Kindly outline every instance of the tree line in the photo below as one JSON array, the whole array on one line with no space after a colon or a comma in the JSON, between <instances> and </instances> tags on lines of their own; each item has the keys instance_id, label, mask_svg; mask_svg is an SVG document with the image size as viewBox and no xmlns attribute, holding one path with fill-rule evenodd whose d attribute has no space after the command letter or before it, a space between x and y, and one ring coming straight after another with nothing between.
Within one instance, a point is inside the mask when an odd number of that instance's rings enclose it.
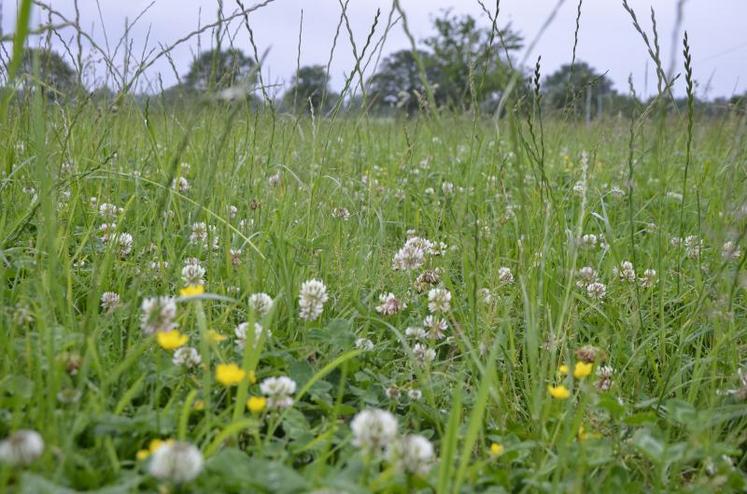
<instances>
[{"instance_id":1,"label":"tree line","mask_svg":"<svg viewBox=\"0 0 747 494\"><path fill-rule=\"evenodd\" d=\"M372 114L387 115L415 115L434 106L454 111L479 111L493 114L507 91L511 88L511 105L530 104L539 94L544 112L589 120L603 116L630 115L645 102L630 94L618 93L607 76L581 61L563 66L541 79L538 87L533 86L532 75L525 68L516 66L514 54L523 47L523 37L509 25L499 29L481 26L470 15L455 15L448 11L433 19L433 33L424 39L416 49L396 51L377 61L373 74L359 85L350 84L344 98L331 89L328 69L321 65L302 66L297 70L284 92L270 96L266 88L262 88L257 61L238 48L214 49L200 53L175 85L161 91L159 95L166 104L182 103L186 100L206 97L224 100L246 100L258 105L269 98L275 107L287 112L323 115L342 109L364 109ZM79 74L57 52L42 48L28 48L24 56L17 90L26 91L38 86L52 99L65 99L84 92ZM747 108L747 93L739 96L696 101L696 110L702 114L719 115L729 111L745 112ZM99 97L110 97L114 92L104 87L94 91ZM684 100L670 99L670 109L684 108Z\"/></svg>"}]
</instances>

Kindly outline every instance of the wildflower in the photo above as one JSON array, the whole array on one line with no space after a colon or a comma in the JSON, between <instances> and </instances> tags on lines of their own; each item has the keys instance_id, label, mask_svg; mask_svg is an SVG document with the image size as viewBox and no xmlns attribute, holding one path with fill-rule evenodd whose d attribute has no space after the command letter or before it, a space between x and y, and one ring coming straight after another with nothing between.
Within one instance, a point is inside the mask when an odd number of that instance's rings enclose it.
<instances>
[{"instance_id":1,"label":"wildflower","mask_svg":"<svg viewBox=\"0 0 747 494\"><path fill-rule=\"evenodd\" d=\"M384 316L393 315L397 313L406 308L406 304L399 301L393 293L384 293L379 296L380 304L376 307L376 311Z\"/></svg>"},{"instance_id":2,"label":"wildflower","mask_svg":"<svg viewBox=\"0 0 747 494\"><path fill-rule=\"evenodd\" d=\"M158 448L152 455L148 468L149 474L158 479L172 482L176 484L180 484L192 481L201 473L204 462L202 455L196 447L186 442L177 441L177 442L168 443Z\"/></svg>"},{"instance_id":3,"label":"wildflower","mask_svg":"<svg viewBox=\"0 0 747 494\"><path fill-rule=\"evenodd\" d=\"M448 328L448 322L444 319L438 318L432 315L428 315L424 320L423 324L428 332L428 336L432 339L443 339L445 335L445 332Z\"/></svg>"},{"instance_id":4,"label":"wildflower","mask_svg":"<svg viewBox=\"0 0 747 494\"><path fill-rule=\"evenodd\" d=\"M43 453L44 447L44 442L40 434L33 430L18 430L0 442L0 462L13 466L26 466L34 462Z\"/></svg>"},{"instance_id":5,"label":"wildflower","mask_svg":"<svg viewBox=\"0 0 747 494\"><path fill-rule=\"evenodd\" d=\"M598 348L591 345L585 345L575 350L575 355L578 360L588 363L592 363L598 360L604 360L605 356L605 352Z\"/></svg>"},{"instance_id":6,"label":"wildflower","mask_svg":"<svg viewBox=\"0 0 747 494\"><path fill-rule=\"evenodd\" d=\"M733 261L739 259L741 256L741 251L739 247L732 241L728 241L723 244L721 252L722 258L727 261Z\"/></svg>"},{"instance_id":7,"label":"wildflower","mask_svg":"<svg viewBox=\"0 0 747 494\"><path fill-rule=\"evenodd\" d=\"M260 396L251 396L247 401L246 406L249 411L254 414L258 414L262 412L266 408L267 404L267 398Z\"/></svg>"},{"instance_id":8,"label":"wildflower","mask_svg":"<svg viewBox=\"0 0 747 494\"><path fill-rule=\"evenodd\" d=\"M601 300L605 298L606 292L606 286L602 283L598 282L594 282L587 286L587 295L591 298L597 300Z\"/></svg>"},{"instance_id":9,"label":"wildflower","mask_svg":"<svg viewBox=\"0 0 747 494\"><path fill-rule=\"evenodd\" d=\"M420 400L422 397L422 391L418 389L410 389L408 392L408 396L411 400L416 401Z\"/></svg>"},{"instance_id":10,"label":"wildflower","mask_svg":"<svg viewBox=\"0 0 747 494\"><path fill-rule=\"evenodd\" d=\"M498 277L501 284L506 285L510 284L514 282L514 277L509 267L499 267Z\"/></svg>"},{"instance_id":11,"label":"wildflower","mask_svg":"<svg viewBox=\"0 0 747 494\"><path fill-rule=\"evenodd\" d=\"M174 329L169 331L160 331L156 333L156 338L159 345L165 350L169 351L174 350L185 345L190 338L182 333L175 329Z\"/></svg>"},{"instance_id":12,"label":"wildflower","mask_svg":"<svg viewBox=\"0 0 747 494\"><path fill-rule=\"evenodd\" d=\"M622 261L619 267L613 268L613 274L619 277L620 280L626 282L632 282L636 281L636 274L633 265L630 261Z\"/></svg>"},{"instance_id":13,"label":"wildflower","mask_svg":"<svg viewBox=\"0 0 747 494\"><path fill-rule=\"evenodd\" d=\"M198 263L191 263L185 264L181 271L181 275L183 282L187 285L204 285L204 277L207 271Z\"/></svg>"},{"instance_id":14,"label":"wildflower","mask_svg":"<svg viewBox=\"0 0 747 494\"><path fill-rule=\"evenodd\" d=\"M584 362L580 361L575 363L573 375L575 379L581 379L589 376L592 372L593 363L589 362Z\"/></svg>"},{"instance_id":15,"label":"wildflower","mask_svg":"<svg viewBox=\"0 0 747 494\"><path fill-rule=\"evenodd\" d=\"M691 235L684 238L684 243L687 257L691 259L695 259L699 258L703 244L702 240L695 235Z\"/></svg>"},{"instance_id":16,"label":"wildflower","mask_svg":"<svg viewBox=\"0 0 747 494\"><path fill-rule=\"evenodd\" d=\"M180 289L180 296L186 298L191 297L195 297L204 294L205 290L203 285L199 284L197 285L189 285L184 288Z\"/></svg>"},{"instance_id":17,"label":"wildflower","mask_svg":"<svg viewBox=\"0 0 747 494\"><path fill-rule=\"evenodd\" d=\"M197 367L201 364L202 360L200 355L196 349L192 347L181 347L176 350L172 358L173 365L182 366L186 368L193 368Z\"/></svg>"},{"instance_id":18,"label":"wildflower","mask_svg":"<svg viewBox=\"0 0 747 494\"><path fill-rule=\"evenodd\" d=\"M363 450L366 454L377 453L390 445L397 435L398 429L397 419L390 412L379 409L369 409L359 412L353 419L350 426L353 434L353 444Z\"/></svg>"},{"instance_id":19,"label":"wildflower","mask_svg":"<svg viewBox=\"0 0 747 494\"><path fill-rule=\"evenodd\" d=\"M394 441L388 451L388 457L391 462L396 464L406 472L423 476L429 472L433 463L434 457L434 447L428 439L420 435L407 435L398 441Z\"/></svg>"},{"instance_id":20,"label":"wildflower","mask_svg":"<svg viewBox=\"0 0 747 494\"><path fill-rule=\"evenodd\" d=\"M246 321L238 325L235 329L234 333L237 339L237 345L239 349L243 349L245 345L246 340L246 336L249 325ZM263 332L263 326L259 323L254 323L254 346L258 343L261 337ZM268 336L271 336L270 332L267 330Z\"/></svg>"},{"instance_id":21,"label":"wildflower","mask_svg":"<svg viewBox=\"0 0 747 494\"><path fill-rule=\"evenodd\" d=\"M281 180L281 176L279 172L278 173L271 175L268 179L268 184L273 187L279 185Z\"/></svg>"},{"instance_id":22,"label":"wildflower","mask_svg":"<svg viewBox=\"0 0 747 494\"><path fill-rule=\"evenodd\" d=\"M299 298L299 317L302 319L312 321L317 319L322 313L324 306L328 299L327 289L323 282L317 279L313 279L304 282L301 287Z\"/></svg>"},{"instance_id":23,"label":"wildflower","mask_svg":"<svg viewBox=\"0 0 747 494\"><path fill-rule=\"evenodd\" d=\"M236 267L241 265L241 257L243 253L241 249L230 249L229 254L231 261L232 266Z\"/></svg>"},{"instance_id":24,"label":"wildflower","mask_svg":"<svg viewBox=\"0 0 747 494\"><path fill-rule=\"evenodd\" d=\"M176 190L181 193L185 193L189 191L190 187L189 181L184 177L177 177L173 182L172 187Z\"/></svg>"},{"instance_id":25,"label":"wildflower","mask_svg":"<svg viewBox=\"0 0 747 494\"><path fill-rule=\"evenodd\" d=\"M427 335L426 331L421 327L408 327L405 331L405 335L412 338L417 339L424 339Z\"/></svg>"},{"instance_id":26,"label":"wildflower","mask_svg":"<svg viewBox=\"0 0 747 494\"><path fill-rule=\"evenodd\" d=\"M625 196L625 191L618 186L612 186L610 190L610 195L615 198L621 198Z\"/></svg>"},{"instance_id":27,"label":"wildflower","mask_svg":"<svg viewBox=\"0 0 747 494\"><path fill-rule=\"evenodd\" d=\"M432 288L428 294L428 307L430 312L434 314L441 313L445 313L450 310L451 294L446 288Z\"/></svg>"},{"instance_id":28,"label":"wildflower","mask_svg":"<svg viewBox=\"0 0 747 494\"><path fill-rule=\"evenodd\" d=\"M454 190L454 184L450 182L443 182L441 187L443 194L448 196L453 194Z\"/></svg>"},{"instance_id":29,"label":"wildflower","mask_svg":"<svg viewBox=\"0 0 747 494\"><path fill-rule=\"evenodd\" d=\"M99 215L105 218L109 218L114 219L123 212L123 209L113 204L103 203L99 205L98 211Z\"/></svg>"},{"instance_id":30,"label":"wildflower","mask_svg":"<svg viewBox=\"0 0 747 494\"><path fill-rule=\"evenodd\" d=\"M496 443L495 442L491 444L490 448L490 452L491 456L496 457L497 457L503 454L505 450L504 446L502 444Z\"/></svg>"},{"instance_id":31,"label":"wildflower","mask_svg":"<svg viewBox=\"0 0 747 494\"><path fill-rule=\"evenodd\" d=\"M564 400L570 398L570 392L566 386L562 385L556 386L548 386L548 391L552 398L559 400Z\"/></svg>"},{"instance_id":32,"label":"wildflower","mask_svg":"<svg viewBox=\"0 0 747 494\"><path fill-rule=\"evenodd\" d=\"M607 391L611 387L613 382L612 379L614 373L614 369L610 366L601 366L597 369L596 374L598 379L594 386L601 391Z\"/></svg>"},{"instance_id":33,"label":"wildflower","mask_svg":"<svg viewBox=\"0 0 747 494\"><path fill-rule=\"evenodd\" d=\"M350 211L346 208L342 207L335 207L332 211L332 216L337 219L339 219L345 221L349 220L351 215Z\"/></svg>"},{"instance_id":34,"label":"wildflower","mask_svg":"<svg viewBox=\"0 0 747 494\"><path fill-rule=\"evenodd\" d=\"M286 376L265 378L260 385L260 389L262 393L268 397L267 402L268 409L282 409L291 407L294 402L292 396L296 390L296 382Z\"/></svg>"},{"instance_id":35,"label":"wildflower","mask_svg":"<svg viewBox=\"0 0 747 494\"><path fill-rule=\"evenodd\" d=\"M558 374L562 376L564 376L568 375L569 369L568 365L564 364L563 364L558 367Z\"/></svg>"},{"instance_id":36,"label":"wildflower","mask_svg":"<svg viewBox=\"0 0 747 494\"><path fill-rule=\"evenodd\" d=\"M597 275L594 269L590 266L586 266L578 270L577 277L578 278L576 285L578 288L587 289L588 285L597 281Z\"/></svg>"},{"instance_id":37,"label":"wildflower","mask_svg":"<svg viewBox=\"0 0 747 494\"><path fill-rule=\"evenodd\" d=\"M413 244L409 244L409 240L395 255L392 261L392 269L396 271L403 270L412 270L417 269L424 264L426 255L423 249Z\"/></svg>"},{"instance_id":38,"label":"wildflower","mask_svg":"<svg viewBox=\"0 0 747 494\"><path fill-rule=\"evenodd\" d=\"M141 305L141 328L144 334L149 335L159 331L169 331L176 328L177 324L173 321L176 317L176 304L174 298L162 296L160 297L153 297L145 298Z\"/></svg>"},{"instance_id":39,"label":"wildflower","mask_svg":"<svg viewBox=\"0 0 747 494\"><path fill-rule=\"evenodd\" d=\"M639 283L642 288L649 288L653 286L656 282L657 276L656 270L649 268L644 271L643 277L639 278Z\"/></svg>"},{"instance_id":40,"label":"wildflower","mask_svg":"<svg viewBox=\"0 0 747 494\"><path fill-rule=\"evenodd\" d=\"M269 295L261 292L250 295L248 302L251 309L255 311L259 317L264 317L269 314L273 307L274 303L273 299Z\"/></svg>"},{"instance_id":41,"label":"wildflower","mask_svg":"<svg viewBox=\"0 0 747 494\"><path fill-rule=\"evenodd\" d=\"M212 329L208 331L208 339L213 343L219 343L226 340L227 338L226 336L213 329Z\"/></svg>"},{"instance_id":42,"label":"wildflower","mask_svg":"<svg viewBox=\"0 0 747 494\"><path fill-rule=\"evenodd\" d=\"M578 181L574 184L573 189L573 190L576 194L583 195L586 191L586 184L582 181Z\"/></svg>"},{"instance_id":43,"label":"wildflower","mask_svg":"<svg viewBox=\"0 0 747 494\"><path fill-rule=\"evenodd\" d=\"M413 354L417 362L421 364L426 364L432 362L435 358L436 354L435 350L428 347L421 343L416 343L412 349Z\"/></svg>"},{"instance_id":44,"label":"wildflower","mask_svg":"<svg viewBox=\"0 0 747 494\"><path fill-rule=\"evenodd\" d=\"M131 234L124 232L118 233L114 232L109 238L109 242L114 244L119 257L125 257L129 255L132 249L133 243L133 238Z\"/></svg>"},{"instance_id":45,"label":"wildflower","mask_svg":"<svg viewBox=\"0 0 747 494\"><path fill-rule=\"evenodd\" d=\"M212 243L211 245L214 250L219 246L219 237L218 239L216 228L203 222L198 222L192 224L192 231L189 237L189 243L207 249L209 237L212 237Z\"/></svg>"},{"instance_id":46,"label":"wildflower","mask_svg":"<svg viewBox=\"0 0 747 494\"><path fill-rule=\"evenodd\" d=\"M229 205L228 208L229 217L230 219L234 219L237 215L238 213L238 209L237 207L233 205Z\"/></svg>"},{"instance_id":47,"label":"wildflower","mask_svg":"<svg viewBox=\"0 0 747 494\"><path fill-rule=\"evenodd\" d=\"M401 393L400 389L395 385L391 385L385 389L385 394L390 400L394 400L395 401L400 399Z\"/></svg>"},{"instance_id":48,"label":"wildflower","mask_svg":"<svg viewBox=\"0 0 747 494\"><path fill-rule=\"evenodd\" d=\"M491 304L493 300L493 296L491 292L488 288L481 288L478 290L478 294L483 304L487 305Z\"/></svg>"},{"instance_id":49,"label":"wildflower","mask_svg":"<svg viewBox=\"0 0 747 494\"><path fill-rule=\"evenodd\" d=\"M373 342L369 339L365 338L359 338L355 341L355 345L356 349L359 349L365 351L369 351L373 350L374 346Z\"/></svg>"},{"instance_id":50,"label":"wildflower","mask_svg":"<svg viewBox=\"0 0 747 494\"><path fill-rule=\"evenodd\" d=\"M100 299L101 307L106 313L111 313L119 307L121 303L119 295L115 292L108 291L103 293L102 294Z\"/></svg>"},{"instance_id":51,"label":"wildflower","mask_svg":"<svg viewBox=\"0 0 747 494\"><path fill-rule=\"evenodd\" d=\"M420 274L416 279L414 285L416 289L419 293L424 291L428 286L437 285L440 281L440 269L439 268L432 270L427 270Z\"/></svg>"},{"instance_id":52,"label":"wildflower","mask_svg":"<svg viewBox=\"0 0 747 494\"><path fill-rule=\"evenodd\" d=\"M597 246L598 241L598 237L593 234L584 234L580 239L580 243L581 247L589 249Z\"/></svg>"},{"instance_id":53,"label":"wildflower","mask_svg":"<svg viewBox=\"0 0 747 494\"><path fill-rule=\"evenodd\" d=\"M224 364L222 363L217 365L215 375L217 381L224 386L234 386L239 384L246 376L246 372L234 363Z\"/></svg>"}]
</instances>

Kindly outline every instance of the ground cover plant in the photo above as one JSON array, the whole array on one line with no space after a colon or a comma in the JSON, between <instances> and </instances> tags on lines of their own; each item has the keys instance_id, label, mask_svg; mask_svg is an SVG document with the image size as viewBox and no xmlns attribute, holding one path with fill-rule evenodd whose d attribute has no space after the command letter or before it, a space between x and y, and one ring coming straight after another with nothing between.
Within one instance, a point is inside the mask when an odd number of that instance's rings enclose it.
<instances>
[{"instance_id":1,"label":"ground cover plant","mask_svg":"<svg viewBox=\"0 0 747 494\"><path fill-rule=\"evenodd\" d=\"M634 106L630 115L601 117L586 125L573 118L542 118L540 77L498 117L445 110L383 118L365 113L290 114L250 101L201 101L174 110L159 99L63 102L33 90L4 100L0 164L0 312L0 489L11 492L346 492L735 492L744 491L747 400L744 240L747 229L747 175L744 116L736 112L716 118L696 118L689 65L684 69L690 104L678 113L667 110L666 76L660 97Z\"/></svg>"}]
</instances>

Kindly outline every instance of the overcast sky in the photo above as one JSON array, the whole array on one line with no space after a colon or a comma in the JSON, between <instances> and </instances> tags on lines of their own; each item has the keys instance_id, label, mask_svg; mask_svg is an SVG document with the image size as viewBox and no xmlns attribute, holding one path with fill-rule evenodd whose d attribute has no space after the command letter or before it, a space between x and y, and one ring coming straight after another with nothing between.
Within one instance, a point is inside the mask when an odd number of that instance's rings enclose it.
<instances>
[{"instance_id":1,"label":"overcast sky","mask_svg":"<svg viewBox=\"0 0 747 494\"><path fill-rule=\"evenodd\" d=\"M744 93L747 89L747 0L690 0L685 2L683 26L689 33L699 94L711 97ZM286 83L295 71L299 24L302 8L304 18L300 64L326 64L340 13L339 0L277 0L249 16L260 53L269 48L264 71L266 82ZM651 94L655 89L655 76L644 46L620 0L584 0L576 59L587 62L612 79L617 90L626 92L628 75L632 74L638 93ZM134 52L141 53L149 29L149 46L168 45L202 25L216 21L217 0L156 0L132 32ZM82 26L104 47L104 27L111 50L123 32L126 19L133 20L153 0L99 0L101 19L95 0L79 0ZM577 0L561 1L557 14L530 54L524 50L517 58L527 57L531 65L541 54L545 75L571 59ZM451 8L454 13L470 14L487 26L489 22L475 0L401 0L412 33L419 40L431 34L432 18L442 9ZM531 43L560 0L502 0L499 24L510 23ZM650 6L655 7L665 68L671 64L672 33L675 24L677 0L629 0L645 28L650 29ZM356 43L363 46L377 8L382 9L382 18L375 40L381 36L392 0L350 0L348 14ZM347 34L343 29L331 68L332 85L338 89L355 63ZM198 48L196 38L173 51L173 59L180 74L184 74ZM400 22L389 33L383 54L410 46ZM152 81L159 72L166 87L176 80L168 61L162 58L148 73ZM16 13L15 0L3 0L3 33L12 32ZM54 8L73 17L73 0L51 0ZM251 53L245 30L238 24L237 46ZM681 32L676 47L676 71L681 71ZM237 8L236 0L223 0L226 14ZM211 37L206 33L201 40L203 49L210 47ZM37 7L34 16L35 22L47 22ZM495 0L485 0L486 5L493 9ZM247 7L258 0L242 0ZM69 28L65 33L70 37L74 34Z\"/></svg>"}]
</instances>

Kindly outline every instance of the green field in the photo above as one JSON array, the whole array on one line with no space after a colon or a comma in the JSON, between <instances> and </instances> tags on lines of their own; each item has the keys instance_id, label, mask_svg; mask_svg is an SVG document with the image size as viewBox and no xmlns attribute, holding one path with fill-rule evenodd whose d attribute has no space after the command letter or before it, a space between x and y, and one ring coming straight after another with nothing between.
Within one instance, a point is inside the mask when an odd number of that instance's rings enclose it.
<instances>
[{"instance_id":1,"label":"green field","mask_svg":"<svg viewBox=\"0 0 747 494\"><path fill-rule=\"evenodd\" d=\"M734 491L744 489L745 387L738 370L745 356L744 255L723 244L743 242L746 228L744 123L736 118L696 123L685 190L687 117L578 124L545 123L542 141L532 142L527 123L513 118L497 123L454 116L392 120L364 118L312 121L257 112L246 106L196 109L179 115L130 105L113 114L83 106L78 113L39 102L14 109L1 150L6 172L1 187L2 362L0 372L3 435L17 429L37 429L45 442L44 454L26 469L3 467L0 480L5 489L36 492L156 490L145 453L151 440L173 438L196 445L206 460L200 477L180 489L202 492L326 492L445 492ZM433 442L433 456L410 469L351 434L351 418L368 407L391 411L401 436L418 433ZM201 359L199 366L175 365L173 343L143 332L172 321ZM304 280L322 280L329 296L317 320L301 319L299 293ZM259 400L263 380L288 375L297 385L291 406ZM143 300L155 296L176 297L176 314L141 318ZM258 322L269 331L240 349L235 329L240 322ZM224 386L215 376L219 363L235 363L246 373L238 385ZM249 300L254 293L268 293L274 302L268 313ZM179 297L180 289L204 280L204 295ZM389 293L397 299L382 305L380 295ZM244 405L255 396L254 412Z\"/></svg>"}]
</instances>

